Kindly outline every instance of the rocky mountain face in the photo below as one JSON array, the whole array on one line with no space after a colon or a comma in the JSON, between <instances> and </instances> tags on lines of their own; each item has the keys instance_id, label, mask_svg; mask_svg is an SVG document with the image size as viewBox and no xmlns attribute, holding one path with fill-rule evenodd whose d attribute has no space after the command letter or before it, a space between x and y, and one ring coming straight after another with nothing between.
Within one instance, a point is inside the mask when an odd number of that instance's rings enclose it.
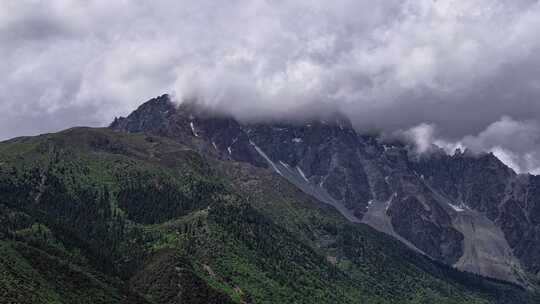
<instances>
[{"instance_id":1,"label":"rocky mountain face","mask_svg":"<svg viewBox=\"0 0 540 304\"><path fill-rule=\"evenodd\" d=\"M144 132L168 138L195 148L202 153L227 161L246 163L273 171L319 201L332 205L351 222L363 222L400 240L412 248L434 259L464 270L525 285L532 284L540 275L540 177L517 175L491 154L475 155L466 151L448 155L434 148L432 152L424 155L415 155L402 143L385 143L375 136L362 135L353 129L349 121L338 114L301 123L291 122L243 123L229 117L218 115L195 104L174 105L165 94L144 104L126 118L115 119L110 128L117 131L132 133Z\"/></svg>"},{"instance_id":2,"label":"rocky mountain face","mask_svg":"<svg viewBox=\"0 0 540 304\"><path fill-rule=\"evenodd\" d=\"M492 154L474 155L466 152L462 153L458 152L451 156L441 153L435 153L427 157L423 157L414 165L433 189L452 201L459 214L470 212L477 212L482 214L502 232L507 243L511 249L507 256L513 255L527 272L537 276L540 270L540 264L538 258L540 253L539 228L540 195L538 188L539 177L531 175L518 175L508 168ZM503 248L493 248L493 250L503 250Z\"/></svg>"}]
</instances>

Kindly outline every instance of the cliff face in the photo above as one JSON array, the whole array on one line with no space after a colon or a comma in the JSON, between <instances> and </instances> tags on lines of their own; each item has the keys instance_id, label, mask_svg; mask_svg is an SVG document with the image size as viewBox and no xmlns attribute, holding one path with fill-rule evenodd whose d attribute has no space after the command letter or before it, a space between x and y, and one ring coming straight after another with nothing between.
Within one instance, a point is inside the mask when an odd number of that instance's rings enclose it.
<instances>
[{"instance_id":1,"label":"cliff face","mask_svg":"<svg viewBox=\"0 0 540 304\"><path fill-rule=\"evenodd\" d=\"M507 243L511 249L511 254L518 258L524 268L533 275L538 275L540 263L537 258L540 251L540 243L538 242L540 198L538 190L539 177L530 175L518 175L504 165L493 154L477 155L469 155L465 153L459 153L452 156L440 155L422 159L416 163L417 170L423 174L427 182L437 191L445 195L463 209L475 211L484 215L502 232Z\"/></svg>"},{"instance_id":2,"label":"cliff face","mask_svg":"<svg viewBox=\"0 0 540 304\"><path fill-rule=\"evenodd\" d=\"M408 148L398 143L390 144L381 142L377 137L358 134L347 120L340 115L299 123L242 123L230 117L216 116L210 111L191 103L175 107L165 95L147 102L127 117L115 120L110 126L113 130L131 133L145 132L166 137L195 148L205 154L228 161L243 162L273 171L320 201L332 205L352 222L364 222L379 230L392 235L416 250L449 265L495 278L526 284L526 276L537 277L540 267L540 233L540 177L517 175L491 154L478 155L460 153L450 156L436 150L428 155L411 155Z\"/></svg>"}]
</instances>

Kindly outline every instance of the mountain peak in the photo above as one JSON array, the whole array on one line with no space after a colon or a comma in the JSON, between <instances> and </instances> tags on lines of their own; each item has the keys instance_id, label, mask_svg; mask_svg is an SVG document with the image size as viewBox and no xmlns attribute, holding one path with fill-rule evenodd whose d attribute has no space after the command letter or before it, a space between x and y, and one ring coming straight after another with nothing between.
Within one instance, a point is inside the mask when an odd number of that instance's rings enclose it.
<instances>
[{"instance_id":1,"label":"mountain peak","mask_svg":"<svg viewBox=\"0 0 540 304\"><path fill-rule=\"evenodd\" d=\"M109 127L114 130L123 130L132 133L142 132L149 128L149 124L161 124L169 114L176 111L176 107L170 98L168 94L164 94L146 102L141 105L134 111L126 117L115 118Z\"/></svg>"},{"instance_id":2,"label":"mountain peak","mask_svg":"<svg viewBox=\"0 0 540 304\"><path fill-rule=\"evenodd\" d=\"M196 149L203 154L226 161L241 162L271 171L282 177L319 201L333 206L350 222L363 222L401 240L413 248L449 265L457 265L462 269L505 280L518 281L510 266L519 258L528 269L535 271L540 267L535 260L517 250L515 256L506 252L525 247L525 243L512 242L510 246L504 237L512 240L511 230L495 226L501 221L507 225L515 225L513 212L531 212L519 206L511 208L507 201L511 196L521 199L520 189L511 189L515 175L492 154L480 154L467 150L450 155L439 148L416 159L408 151L406 145L381 142L374 137L359 135L345 116L339 113L331 112L304 120L291 120L283 119L271 121L243 122L194 101L187 101L176 106L166 94L145 103L127 117L115 120L111 125L112 129L131 133L144 132L168 138ZM476 241L483 238L481 229L489 230L494 236L484 242ZM480 229L471 231L463 220ZM524 233L536 230L532 225L524 228ZM479 266L487 263L492 266L485 269Z\"/></svg>"}]
</instances>

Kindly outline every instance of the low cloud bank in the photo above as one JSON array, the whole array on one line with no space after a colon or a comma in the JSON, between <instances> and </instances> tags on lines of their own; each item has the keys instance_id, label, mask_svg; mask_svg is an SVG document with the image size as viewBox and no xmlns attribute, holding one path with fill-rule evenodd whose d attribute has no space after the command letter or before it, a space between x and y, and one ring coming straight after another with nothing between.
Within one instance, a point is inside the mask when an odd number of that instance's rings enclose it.
<instances>
[{"instance_id":1,"label":"low cloud bank","mask_svg":"<svg viewBox=\"0 0 540 304\"><path fill-rule=\"evenodd\" d=\"M225 2L209 1L122 1L8 0L0 2L0 114L0 139L51 131L75 125L105 125L116 115L125 115L143 101L166 92L172 93L178 100L195 99L242 119L265 119L291 115L304 116L315 115L322 111L338 111L347 115L359 130L385 132L404 130L413 136L430 138L417 146L421 149L430 141L451 148L461 145L475 150L492 151L519 172L540 172L538 131L540 112L540 37L537 32L540 27L540 3L532 0L344 0L328 1L236 0Z\"/></svg>"}]
</instances>

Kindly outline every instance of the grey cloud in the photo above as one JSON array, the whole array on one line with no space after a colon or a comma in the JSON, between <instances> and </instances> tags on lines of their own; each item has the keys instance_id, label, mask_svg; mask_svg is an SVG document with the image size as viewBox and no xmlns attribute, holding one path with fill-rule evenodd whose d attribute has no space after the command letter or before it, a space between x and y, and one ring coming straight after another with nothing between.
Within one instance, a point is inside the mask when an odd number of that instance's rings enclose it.
<instances>
[{"instance_id":1,"label":"grey cloud","mask_svg":"<svg viewBox=\"0 0 540 304\"><path fill-rule=\"evenodd\" d=\"M468 135L462 139L463 145L471 148L477 151L483 151L487 150L491 151L516 171L521 173L526 172L540 173L540 124L533 120L520 122L516 121L509 117L504 117L498 121L491 124L486 129L475 136Z\"/></svg>"},{"instance_id":2,"label":"grey cloud","mask_svg":"<svg viewBox=\"0 0 540 304\"><path fill-rule=\"evenodd\" d=\"M462 150L467 149L474 153L491 152L518 173L524 173L528 172L536 174L540 174L540 122L533 120L521 121L517 121L508 116L504 116L499 120L494 122L488 126L482 131L475 135L467 135L456 141L450 140L441 136L439 130L435 125L423 123L411 128L407 130L399 130L389 134L394 138L404 139L413 143L417 153L431 153L434 145L444 149L447 153L452 154L458 149Z\"/></svg>"},{"instance_id":3,"label":"grey cloud","mask_svg":"<svg viewBox=\"0 0 540 304\"><path fill-rule=\"evenodd\" d=\"M194 98L241 119L265 119L291 115L313 115L331 109L346 113L359 130L391 132L396 130L429 131L430 141L451 146L457 143L476 149L503 151L520 171L531 171L538 167L537 144L523 146L540 121L540 41L537 34L540 24L540 3L532 0L391 0L384 1L350 0L323 1L239 0L220 2L207 0L191 1L73 1L8 0L0 2L0 106L0 138L58 130L76 124L104 125L116 115L125 115L142 101L169 91L179 100Z\"/></svg>"}]
</instances>

